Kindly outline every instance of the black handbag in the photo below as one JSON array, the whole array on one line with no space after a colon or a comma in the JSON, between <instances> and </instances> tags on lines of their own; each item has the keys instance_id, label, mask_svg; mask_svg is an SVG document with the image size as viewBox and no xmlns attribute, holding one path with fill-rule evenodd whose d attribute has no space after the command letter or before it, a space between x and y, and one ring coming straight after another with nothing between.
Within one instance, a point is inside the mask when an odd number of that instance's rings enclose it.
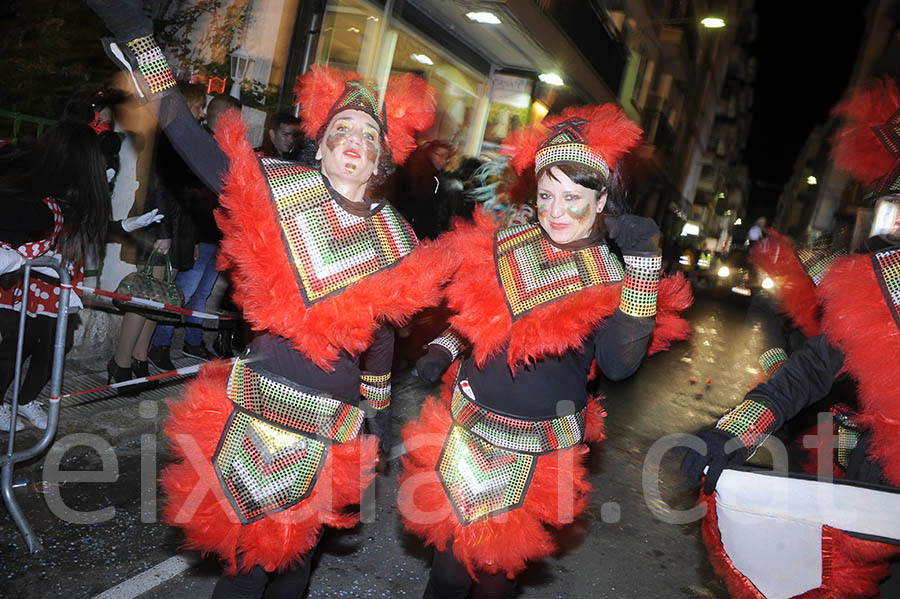
<instances>
[{"instance_id":1,"label":"black handbag","mask_svg":"<svg viewBox=\"0 0 900 599\"><path fill-rule=\"evenodd\" d=\"M116 293L135 297L175 306L182 307L185 300L183 292L175 283L175 275L169 255L165 255L166 265L165 279L160 279L153 276L153 268L158 250L154 247L144 267L123 277L116 289ZM114 304L122 311L139 312L147 318L161 322L176 322L181 320L182 315L154 309L138 303L124 300L113 300Z\"/></svg>"}]
</instances>

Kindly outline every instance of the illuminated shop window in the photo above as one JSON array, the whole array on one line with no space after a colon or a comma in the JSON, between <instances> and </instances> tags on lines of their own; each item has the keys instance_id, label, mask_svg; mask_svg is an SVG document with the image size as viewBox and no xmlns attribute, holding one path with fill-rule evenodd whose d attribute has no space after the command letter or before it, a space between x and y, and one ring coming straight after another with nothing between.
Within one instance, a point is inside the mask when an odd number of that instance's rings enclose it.
<instances>
[{"instance_id":1,"label":"illuminated shop window","mask_svg":"<svg viewBox=\"0 0 900 599\"><path fill-rule=\"evenodd\" d=\"M420 74L435 90L437 105L435 122L432 128L419 136L420 142L436 139L446 140L456 146L460 156L471 155L479 151L488 114L487 91L487 78L466 66L437 45L396 19L391 21L388 30L384 30L382 9L362 0L338 0L329 3L323 23L317 56L318 63L354 70L367 77L382 80L387 76L411 72Z\"/></svg>"}]
</instances>

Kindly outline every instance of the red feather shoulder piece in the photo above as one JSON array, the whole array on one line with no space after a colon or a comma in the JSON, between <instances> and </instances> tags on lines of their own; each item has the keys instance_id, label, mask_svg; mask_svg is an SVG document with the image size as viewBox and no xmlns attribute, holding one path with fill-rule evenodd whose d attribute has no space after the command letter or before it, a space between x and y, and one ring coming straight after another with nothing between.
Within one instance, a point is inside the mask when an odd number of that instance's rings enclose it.
<instances>
[{"instance_id":1,"label":"red feather shoulder piece","mask_svg":"<svg viewBox=\"0 0 900 599\"><path fill-rule=\"evenodd\" d=\"M434 244L423 244L390 268L357 281L338 294L306 308L299 292L294 271L285 249L280 228L274 215L269 188L253 150L246 138L246 129L237 111L230 111L223 116L216 138L231 161L216 218L223 235L220 250L219 267L231 269L235 300L255 330L265 330L289 339L295 347L321 368L329 371L342 348L355 356L370 345L379 321L401 324L422 307L434 305L440 301L440 285L449 273L450 262Z\"/></svg>"},{"instance_id":2,"label":"red feather shoulder piece","mask_svg":"<svg viewBox=\"0 0 900 599\"><path fill-rule=\"evenodd\" d=\"M849 371L859 384L860 406L863 423L871 427L873 438L870 454L879 462L889 483L900 486L900 370L896 366L900 361L900 331L887 304L874 268L871 255L854 255L838 259L832 264L818 288L818 296L823 308L823 327L829 342L842 350L845 356L844 368Z\"/></svg>"},{"instance_id":3,"label":"red feather shoulder piece","mask_svg":"<svg viewBox=\"0 0 900 599\"><path fill-rule=\"evenodd\" d=\"M537 307L513 322L496 274L493 249L497 224L486 214L476 213L475 224L466 226L448 235L445 242L448 251L461 263L446 291L448 304L455 312L449 323L472 344L474 360L480 366L501 351L508 341L508 359L511 370L549 355L560 355L583 344L584 340L602 321L613 313L620 303L621 283L593 286L555 301ZM692 296L688 282L680 275L661 280L657 306L657 324L648 350L650 354L667 349L672 341L688 338L691 326L678 314L691 304Z\"/></svg>"},{"instance_id":4,"label":"red feather shoulder piece","mask_svg":"<svg viewBox=\"0 0 900 599\"><path fill-rule=\"evenodd\" d=\"M778 297L779 310L788 316L796 327L800 328L803 334L808 337L821 334L818 305L816 298L816 287L794 252L793 244L785 237L772 230L767 230L767 237L752 248L750 254L751 262L775 280Z\"/></svg>"}]
</instances>

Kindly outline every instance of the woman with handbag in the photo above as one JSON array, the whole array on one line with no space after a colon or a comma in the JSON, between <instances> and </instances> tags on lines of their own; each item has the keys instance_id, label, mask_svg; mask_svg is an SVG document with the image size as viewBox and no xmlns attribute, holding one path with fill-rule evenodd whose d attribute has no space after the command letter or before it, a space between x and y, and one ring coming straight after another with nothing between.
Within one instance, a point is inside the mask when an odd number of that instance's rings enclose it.
<instances>
[{"instance_id":1,"label":"woman with handbag","mask_svg":"<svg viewBox=\"0 0 900 599\"><path fill-rule=\"evenodd\" d=\"M158 208L165 218L156 228L146 230L146 234L136 237L138 248L138 271L127 276L130 280L141 279L141 285L123 280L117 292L181 306L185 298L174 285L176 268L190 269L192 265L184 257L193 253L192 225L189 212L174 196L174 189L165 182L169 176L158 165L154 170L152 185L147 198L147 208ZM157 322L174 320L164 313L118 304L125 311L115 355L108 362L109 383L149 376L148 356ZM205 89L200 84L179 84L193 119L199 122L203 118L205 106ZM123 395L134 395L149 387L152 383L131 386ZM174 153L168 143L164 143L168 153ZM166 167L171 167L176 158L166 163ZM131 294L125 287L130 287L137 293Z\"/></svg>"}]
</instances>

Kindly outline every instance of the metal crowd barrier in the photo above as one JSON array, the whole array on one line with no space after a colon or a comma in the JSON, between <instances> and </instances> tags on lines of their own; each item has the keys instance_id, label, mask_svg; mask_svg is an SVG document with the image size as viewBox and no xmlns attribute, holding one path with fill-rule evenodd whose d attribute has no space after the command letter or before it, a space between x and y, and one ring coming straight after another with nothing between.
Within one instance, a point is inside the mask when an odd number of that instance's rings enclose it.
<instances>
[{"instance_id":1,"label":"metal crowd barrier","mask_svg":"<svg viewBox=\"0 0 900 599\"><path fill-rule=\"evenodd\" d=\"M42 549L40 538L36 536L18 504L12 492L12 477L15 464L34 458L46 450L55 438L58 426L63 373L64 367L69 297L72 290L70 273L54 258L45 257L27 260L23 268L23 289L17 341L11 410L12 414L7 451L0 459L0 491L10 515L23 536L30 552L35 553ZM26 308L30 289L31 269L43 266L53 268L58 274L60 291L50 384L50 391L47 427L39 441L33 447L17 452L14 449L16 423L21 377L24 336L27 319Z\"/></svg>"}]
</instances>

